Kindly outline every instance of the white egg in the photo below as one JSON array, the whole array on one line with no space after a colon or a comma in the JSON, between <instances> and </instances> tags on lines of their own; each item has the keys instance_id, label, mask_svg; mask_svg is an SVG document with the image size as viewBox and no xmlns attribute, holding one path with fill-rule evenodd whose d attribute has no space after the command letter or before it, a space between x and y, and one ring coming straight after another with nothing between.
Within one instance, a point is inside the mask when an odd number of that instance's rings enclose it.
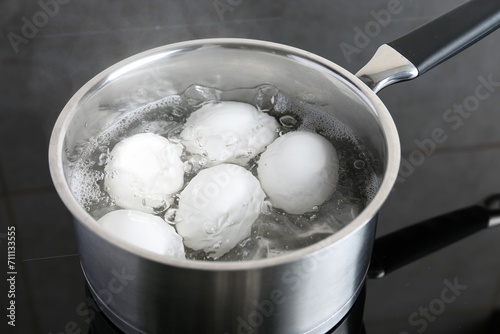
<instances>
[{"instance_id":1,"label":"white egg","mask_svg":"<svg viewBox=\"0 0 500 334\"><path fill-rule=\"evenodd\" d=\"M176 233L175 229L158 216L134 210L117 210L107 214L97 221L102 227L124 241L137 246L154 253L179 258L185 258L185 251L181 236Z\"/></svg>"},{"instance_id":2,"label":"white egg","mask_svg":"<svg viewBox=\"0 0 500 334\"><path fill-rule=\"evenodd\" d=\"M315 206L320 205L331 196L335 189L338 181L338 160L335 148L329 141L320 135L308 132L297 131L287 133L274 141L261 156L258 165L258 177L264 190L273 206L282 209L291 214L300 214L313 211Z\"/></svg>"},{"instance_id":3,"label":"white egg","mask_svg":"<svg viewBox=\"0 0 500 334\"><path fill-rule=\"evenodd\" d=\"M178 232L183 238L186 246L195 250L204 250L210 257L218 258L233 248L236 244L250 235L252 225L260 214L265 195L257 178L244 168L233 164L222 164L201 171L193 178L181 193L176 218L176 227Z\"/></svg>"},{"instance_id":4,"label":"white egg","mask_svg":"<svg viewBox=\"0 0 500 334\"><path fill-rule=\"evenodd\" d=\"M105 189L118 206L127 209L133 209L149 213L165 210L173 201L172 194L181 190L184 184L184 176L183 163L180 158L183 149L181 144L174 144L164 137L150 133L141 133L127 138L116 144L110 154L110 158L105 168L105 177L104 181Z\"/></svg>"},{"instance_id":5,"label":"white egg","mask_svg":"<svg viewBox=\"0 0 500 334\"><path fill-rule=\"evenodd\" d=\"M264 150L277 136L276 129L280 126L274 118L249 104L238 102L221 102L216 104L212 103L204 105L189 116L181 134L182 142L188 152L205 156L209 162L205 166L213 166L223 163L233 163L244 166L253 158Z\"/></svg>"}]
</instances>

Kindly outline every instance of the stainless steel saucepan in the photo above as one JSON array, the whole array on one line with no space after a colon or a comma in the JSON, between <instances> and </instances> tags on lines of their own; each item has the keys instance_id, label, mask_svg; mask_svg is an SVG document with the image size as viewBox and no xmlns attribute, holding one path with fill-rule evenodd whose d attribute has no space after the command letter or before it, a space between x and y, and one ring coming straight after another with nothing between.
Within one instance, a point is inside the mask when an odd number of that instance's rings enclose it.
<instances>
[{"instance_id":1,"label":"stainless steel saucepan","mask_svg":"<svg viewBox=\"0 0 500 334\"><path fill-rule=\"evenodd\" d=\"M350 309L360 292L369 268L374 240L377 214L391 190L398 174L400 159L400 146L397 131L390 114L376 93L390 84L415 78L495 30L500 24L500 2L489 0L473 0L419 29L386 45L381 46L371 61L355 75L326 59L293 47L262 41L239 39L212 39L191 41L164 46L135 55L103 71L82 87L66 105L55 125L50 143L49 162L53 181L62 200L73 215L82 267L90 288L106 315L124 331L130 333L323 333L337 323ZM184 260L159 256L125 243L100 228L71 193L68 182L71 171L66 152L73 151L75 146L100 132L111 118L108 107L116 104L117 97L138 101L133 92L138 83L146 87L142 99L145 104L157 98L147 92L178 93L195 84L226 90L238 87L254 87L265 83L276 87L287 95L318 104L335 106L335 116L351 129L368 150L373 160L379 161L375 171L380 179L380 186L372 201L354 220L338 232L311 246L272 258L239 262L208 262ZM475 214L466 217L479 218L483 227L494 223L486 209L475 208ZM151 80L152 69L162 80Z\"/></svg>"}]
</instances>

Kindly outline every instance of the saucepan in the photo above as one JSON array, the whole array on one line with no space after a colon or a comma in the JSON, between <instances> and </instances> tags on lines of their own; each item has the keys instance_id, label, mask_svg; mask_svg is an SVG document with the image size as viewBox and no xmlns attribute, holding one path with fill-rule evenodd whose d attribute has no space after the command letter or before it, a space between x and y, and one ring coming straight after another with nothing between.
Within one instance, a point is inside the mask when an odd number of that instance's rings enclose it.
<instances>
[{"instance_id":1,"label":"saucepan","mask_svg":"<svg viewBox=\"0 0 500 334\"><path fill-rule=\"evenodd\" d=\"M49 161L53 181L62 200L73 216L82 268L92 293L107 316L127 333L323 333L334 326L348 312L362 289L371 261L372 269L383 268L384 261L396 267L404 262L388 250L389 246L406 247L413 258L479 229L497 224L496 211L483 206L477 206L426 224L423 234L411 233L421 240L440 235L442 239L422 253L413 249L410 242L398 235L376 244L380 253L372 260L377 214L390 192L398 175L400 159L400 145L395 125L387 109L375 93L390 84L415 78L495 30L500 24L500 2L488 0L473 0L405 36L379 48L372 60L355 75L326 59L297 48L264 41L241 39L211 39L182 42L149 50L124 60L100 73L83 86L67 103L56 122L50 142ZM124 242L101 228L75 197L69 186L72 162L69 153L101 131L120 114L125 113L118 105L147 104L162 95L182 92L194 84L226 90L242 87L256 87L263 84L278 88L283 93L320 106L333 106L331 111L323 111L323 119L335 118L351 130L368 151L378 181L376 193L364 209L348 224L335 233L311 245L276 257L238 262L217 262L186 260L157 255ZM450 225L461 232L453 236L436 232L438 222L446 222L444 230ZM378 269L373 276L383 276L384 270ZM141 94L137 94L137 85L142 87Z\"/></svg>"}]
</instances>

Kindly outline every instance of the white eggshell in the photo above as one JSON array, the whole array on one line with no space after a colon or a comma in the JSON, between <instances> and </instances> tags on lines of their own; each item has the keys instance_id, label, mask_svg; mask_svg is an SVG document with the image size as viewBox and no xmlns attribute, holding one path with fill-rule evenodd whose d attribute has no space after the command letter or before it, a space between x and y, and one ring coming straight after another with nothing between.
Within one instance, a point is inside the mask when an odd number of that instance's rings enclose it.
<instances>
[{"instance_id":1,"label":"white eggshell","mask_svg":"<svg viewBox=\"0 0 500 334\"><path fill-rule=\"evenodd\" d=\"M180 158L183 149L181 145L172 143L164 137L150 133L141 133L127 138L116 144L110 154L110 158L105 168L105 177L104 181L105 189L118 206L127 209L133 209L149 213L154 213L156 208L166 207L173 202L172 195L181 190L184 184L184 176L183 163Z\"/></svg>"},{"instance_id":2,"label":"white eggshell","mask_svg":"<svg viewBox=\"0 0 500 334\"><path fill-rule=\"evenodd\" d=\"M252 225L260 214L265 195L257 178L244 168L233 164L222 164L201 171L194 177L180 194L179 206L176 216L176 227L179 234L183 237L186 246L195 250L204 250L210 257L217 258L228 252L239 242L250 235Z\"/></svg>"},{"instance_id":3,"label":"white eggshell","mask_svg":"<svg viewBox=\"0 0 500 334\"><path fill-rule=\"evenodd\" d=\"M185 258L185 251L181 236L176 233L175 229L158 216L134 210L117 210L107 214L97 221L102 227L124 241L137 246L154 253L179 258Z\"/></svg>"},{"instance_id":4,"label":"white eggshell","mask_svg":"<svg viewBox=\"0 0 500 334\"><path fill-rule=\"evenodd\" d=\"M205 156L208 161L207 166L213 166L223 163L233 163L244 166L253 158L264 150L277 136L276 130L279 126L276 120L267 114L246 103L236 102L221 102L216 104L212 103L204 105L189 116L181 135L182 142L188 152Z\"/></svg>"},{"instance_id":5,"label":"white eggshell","mask_svg":"<svg viewBox=\"0 0 500 334\"><path fill-rule=\"evenodd\" d=\"M315 206L320 205L332 195L338 181L338 160L335 148L329 141L320 135L314 133L299 131L287 133L274 141L261 156L258 162L258 177L264 190L273 206L282 209L291 214L301 214L313 211Z\"/></svg>"}]
</instances>

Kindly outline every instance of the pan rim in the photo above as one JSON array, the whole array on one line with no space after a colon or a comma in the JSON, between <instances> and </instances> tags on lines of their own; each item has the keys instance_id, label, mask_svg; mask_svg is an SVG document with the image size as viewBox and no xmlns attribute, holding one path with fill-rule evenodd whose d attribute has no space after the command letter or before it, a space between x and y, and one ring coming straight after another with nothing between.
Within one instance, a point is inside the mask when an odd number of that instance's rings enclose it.
<instances>
[{"instance_id":1,"label":"pan rim","mask_svg":"<svg viewBox=\"0 0 500 334\"><path fill-rule=\"evenodd\" d=\"M386 107L377 95L356 76L342 67L324 58L307 51L282 44L266 41L250 39L230 38L214 38L193 40L165 45L136 54L121 61L104 70L95 76L79 89L68 102L60 114L54 126L49 145L49 167L54 186L65 205L77 222L82 224L95 235L126 251L144 259L181 268L214 271L225 271L246 270L277 266L293 262L307 258L319 252L323 252L341 242L348 242L349 237L371 221L379 211L392 189L398 174L401 155L399 138L395 124ZM174 50L205 46L207 45L230 46L253 46L286 53L315 63L331 72L337 79L341 79L351 90L357 91L362 98L369 104L377 115L382 130L386 140L386 166L379 189L373 199L356 218L336 233L312 245L275 257L262 259L233 262L196 261L163 256L149 252L138 247L124 242L100 227L96 222L74 198L65 177L62 162L63 146L67 127L78 109L79 103L93 87L104 84L109 77L129 65L137 61L166 55Z\"/></svg>"}]
</instances>

